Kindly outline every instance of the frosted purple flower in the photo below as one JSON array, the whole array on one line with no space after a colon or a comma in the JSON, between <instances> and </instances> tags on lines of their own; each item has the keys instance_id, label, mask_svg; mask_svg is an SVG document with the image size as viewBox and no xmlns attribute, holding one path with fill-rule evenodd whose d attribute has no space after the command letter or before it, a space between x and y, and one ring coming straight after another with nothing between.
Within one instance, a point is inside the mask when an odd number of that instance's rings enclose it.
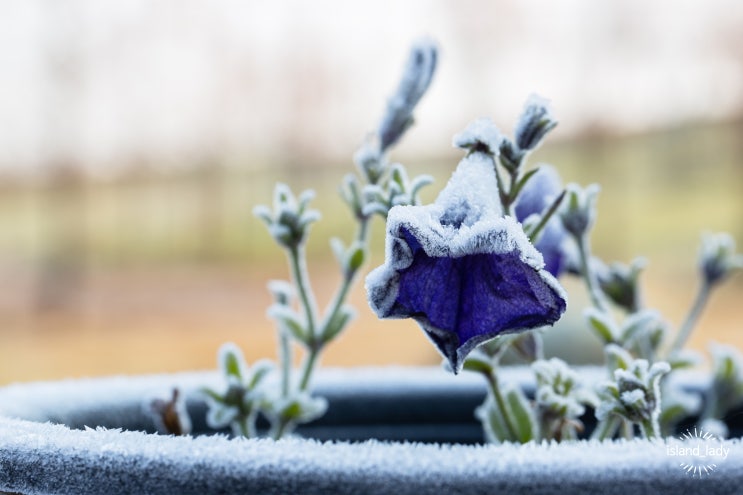
<instances>
[{"instance_id":1,"label":"frosted purple flower","mask_svg":"<svg viewBox=\"0 0 743 495\"><path fill-rule=\"evenodd\" d=\"M548 165L540 165L539 169L528 181L519 195L515 208L515 214L518 221L523 222L531 215L541 213L555 200L562 190L562 185L559 175L555 169ZM562 273L565 267L566 259L563 243L567 235L558 216L554 216L547 224L534 245L543 256L546 270L556 277Z\"/></svg>"},{"instance_id":2,"label":"frosted purple flower","mask_svg":"<svg viewBox=\"0 0 743 495\"><path fill-rule=\"evenodd\" d=\"M529 242L520 224L510 217L503 216L499 205L492 158L481 152L473 152L463 159L447 185L433 204L425 206L396 206L390 210L387 223L386 252L385 263L371 272L365 281L370 305L380 318L414 318L457 373L460 369L465 357L479 344L499 335L552 324L559 319L566 307L566 294L553 276L545 270L542 256Z\"/></svg>"}]
</instances>

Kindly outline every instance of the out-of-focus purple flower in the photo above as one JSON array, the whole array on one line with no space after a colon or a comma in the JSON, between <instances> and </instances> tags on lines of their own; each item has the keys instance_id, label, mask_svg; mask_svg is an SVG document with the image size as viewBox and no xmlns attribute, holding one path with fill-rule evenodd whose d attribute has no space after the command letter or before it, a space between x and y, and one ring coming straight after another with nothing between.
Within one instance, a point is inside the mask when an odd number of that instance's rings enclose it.
<instances>
[{"instance_id":1,"label":"out-of-focus purple flower","mask_svg":"<svg viewBox=\"0 0 743 495\"><path fill-rule=\"evenodd\" d=\"M515 208L515 214L518 221L523 223L530 215L541 214L558 196L563 189L559 175L555 169L548 165L540 165L538 171L530 178L519 195ZM562 273L565 267L567 257L563 245L566 234L559 217L555 215L545 226L534 247L543 255L546 270L556 277Z\"/></svg>"},{"instance_id":2,"label":"out-of-focus purple flower","mask_svg":"<svg viewBox=\"0 0 743 495\"><path fill-rule=\"evenodd\" d=\"M372 308L380 318L414 318L447 360L455 372L459 371L466 356L479 344L501 334L550 325L559 319L566 307L566 294L553 276L545 270L542 256L530 243L520 224L513 218L503 216L497 198L497 189L492 157L483 152L471 152L461 162L446 187L433 204L425 206L396 206L390 210L387 223L386 252L385 263L370 273L366 280L368 299Z\"/></svg>"}]
</instances>

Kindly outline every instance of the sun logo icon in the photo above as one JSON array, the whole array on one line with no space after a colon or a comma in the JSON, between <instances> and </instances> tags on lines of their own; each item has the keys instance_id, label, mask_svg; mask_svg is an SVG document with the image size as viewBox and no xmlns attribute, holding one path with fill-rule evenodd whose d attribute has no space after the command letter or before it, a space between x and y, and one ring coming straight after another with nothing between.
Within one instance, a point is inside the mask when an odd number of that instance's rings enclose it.
<instances>
[{"instance_id":1,"label":"sun logo icon","mask_svg":"<svg viewBox=\"0 0 743 495\"><path fill-rule=\"evenodd\" d=\"M693 427L677 438L684 444L666 445L666 455L679 457L679 465L686 474L694 478L700 478L710 476L717 468L719 463L728 457L730 448L724 446L723 442L716 436L701 429Z\"/></svg>"}]
</instances>

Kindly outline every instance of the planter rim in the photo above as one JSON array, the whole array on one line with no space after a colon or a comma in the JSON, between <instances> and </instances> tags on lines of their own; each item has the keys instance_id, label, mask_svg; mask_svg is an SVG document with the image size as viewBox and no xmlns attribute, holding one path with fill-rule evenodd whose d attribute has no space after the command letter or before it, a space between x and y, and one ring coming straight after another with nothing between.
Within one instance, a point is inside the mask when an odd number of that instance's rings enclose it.
<instances>
[{"instance_id":1,"label":"planter rim","mask_svg":"<svg viewBox=\"0 0 743 495\"><path fill-rule=\"evenodd\" d=\"M330 442L293 438L276 442L264 439L230 439L224 436L174 437L102 428L76 430L49 421L53 403L78 390L72 401L84 395L82 389L106 393L88 400L92 403L102 399L106 406L140 401L154 391L168 391L174 384L188 391L220 380L214 372L134 377L120 377L13 385L0 390L0 490L30 494L43 493L236 493L241 492L268 493L392 493L491 492L568 493L688 493L737 494L741 478L737 466L743 465L743 445L739 439L724 441L730 453L715 472L703 479L693 479L680 469L678 459L667 454L667 447L682 443L675 439L652 442L642 440L598 442L582 441L557 444L445 445L371 441L361 442ZM405 388L456 381L457 386L482 387L478 376L464 374L455 378L440 370L425 368L374 368L357 370L327 370L317 377L318 392L334 383L347 388L350 379L354 393L370 393L386 380L393 379L404 393ZM59 417L75 408L73 403L56 410ZM526 375L526 370L513 369L514 376Z\"/></svg>"},{"instance_id":2,"label":"planter rim","mask_svg":"<svg viewBox=\"0 0 743 495\"><path fill-rule=\"evenodd\" d=\"M743 446L739 439L723 442L731 452L724 465L706 479L693 479L683 472L674 458L666 454L666 446L682 442L617 441L603 442L584 441L556 444L449 446L368 441L357 444L345 442L323 442L290 438L276 442L265 439L229 439L223 436L171 437L108 429L72 430L61 425L2 418L0 424L0 462L6 467L0 476L0 489L23 493L109 493L113 485L116 493L221 493L260 492L351 493L362 491L372 493L441 493L442 489L472 491L551 493L597 493L614 494L641 493L684 493L687 488L715 494L735 494L740 481L736 466L743 465Z\"/></svg>"},{"instance_id":3,"label":"planter rim","mask_svg":"<svg viewBox=\"0 0 743 495\"><path fill-rule=\"evenodd\" d=\"M47 421L66 424L65 417L66 413L84 408L98 409L153 397L166 397L175 385L188 396L195 394L204 386L219 388L224 386L221 376L215 370L137 375L122 375L17 383L0 387L0 416L12 417L42 422ZM328 389L359 396L391 391L390 385L394 383L394 392L403 395L413 390L461 390L465 391L486 390L482 378L475 373L465 372L455 376L439 367L425 366L380 366L382 367L320 368L313 382L313 394L321 395ZM502 367L503 381L529 387L534 383L533 373L529 367L520 365ZM704 387L709 378L693 371L679 370L671 379L698 388ZM575 367L583 376L588 378L588 384L605 379L605 367L588 365Z\"/></svg>"}]
</instances>

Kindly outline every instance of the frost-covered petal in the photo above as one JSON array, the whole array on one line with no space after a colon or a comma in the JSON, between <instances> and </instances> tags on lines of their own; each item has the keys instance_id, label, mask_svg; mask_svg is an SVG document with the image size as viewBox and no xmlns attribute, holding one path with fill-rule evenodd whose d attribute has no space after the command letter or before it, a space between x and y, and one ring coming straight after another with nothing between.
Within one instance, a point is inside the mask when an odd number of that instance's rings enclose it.
<instances>
[{"instance_id":1,"label":"frost-covered petal","mask_svg":"<svg viewBox=\"0 0 743 495\"><path fill-rule=\"evenodd\" d=\"M500 145L503 140L503 136L493 122L487 118L481 118L470 123L465 130L454 136L453 143L455 147L472 150L479 150L494 155L498 154Z\"/></svg>"},{"instance_id":2,"label":"frost-covered petal","mask_svg":"<svg viewBox=\"0 0 743 495\"><path fill-rule=\"evenodd\" d=\"M529 242L520 225L512 217L503 217L497 199L497 189L491 160L485 153L473 153L465 157L434 204L426 206L399 206L391 209L388 218L385 264L370 273L366 282L369 304L380 318L412 318L416 320L449 362L453 370L458 371L466 355L479 344L500 334L552 324L560 317L565 308L566 295L553 276L543 269L544 263L541 255Z\"/></svg>"},{"instance_id":3,"label":"frost-covered petal","mask_svg":"<svg viewBox=\"0 0 743 495\"><path fill-rule=\"evenodd\" d=\"M538 171L530 178L519 195L515 208L516 218L523 223L530 215L542 213L557 197L562 190L562 184L558 172L552 167L548 165L540 165ZM535 245L537 249L543 256L546 270L554 276L559 276L564 270L567 258L563 244L566 237L566 233L559 218L555 216L546 225Z\"/></svg>"}]
</instances>

